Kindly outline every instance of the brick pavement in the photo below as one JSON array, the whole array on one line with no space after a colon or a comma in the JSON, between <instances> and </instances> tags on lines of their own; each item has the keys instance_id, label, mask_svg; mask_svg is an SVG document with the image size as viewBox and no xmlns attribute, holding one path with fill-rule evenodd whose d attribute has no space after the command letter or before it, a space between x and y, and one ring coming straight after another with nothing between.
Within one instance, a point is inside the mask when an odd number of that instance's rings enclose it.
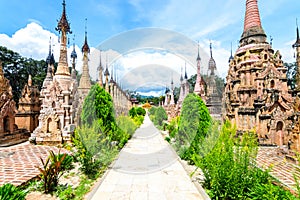
<instances>
[{"instance_id":1,"label":"brick pavement","mask_svg":"<svg viewBox=\"0 0 300 200\"><path fill-rule=\"evenodd\" d=\"M300 177L300 170L299 166L298 166L292 162L285 159L285 156L281 155L278 154L279 151L278 147L260 147L258 152L257 161L258 166L265 169L271 167L271 175L276 178L285 186L294 191L296 191L294 176L294 174L298 177Z\"/></svg>"},{"instance_id":2,"label":"brick pavement","mask_svg":"<svg viewBox=\"0 0 300 200\"><path fill-rule=\"evenodd\" d=\"M25 143L9 147L0 147L0 185L7 183L11 183L15 185L21 185L34 178L39 174L39 170L35 167L41 164L40 156L43 160L47 158L50 150L53 150L56 154L59 150L59 148L52 146L48 146L32 145L27 142ZM67 151L65 150L61 150L61 154Z\"/></svg>"}]
</instances>

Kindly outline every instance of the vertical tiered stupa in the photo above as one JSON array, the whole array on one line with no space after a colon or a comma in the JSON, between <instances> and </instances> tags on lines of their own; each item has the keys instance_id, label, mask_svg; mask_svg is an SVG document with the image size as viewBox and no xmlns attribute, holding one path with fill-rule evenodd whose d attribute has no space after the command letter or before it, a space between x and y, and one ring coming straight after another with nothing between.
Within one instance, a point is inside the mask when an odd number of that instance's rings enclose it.
<instances>
[{"instance_id":1,"label":"vertical tiered stupa","mask_svg":"<svg viewBox=\"0 0 300 200\"><path fill-rule=\"evenodd\" d=\"M76 110L72 107L75 105L76 81L71 77L67 60L67 34L71 32L69 23L67 19L65 6L66 8L65 0L63 0L63 11L56 29L61 34L60 39L60 53L58 66L54 76L52 78L53 60L48 62L48 66L47 75L44 81L42 90L41 91L42 107L39 118L39 125L32 134L31 139L34 142L38 144L58 144L70 141L73 127ZM49 55L51 59L50 53Z\"/></svg>"},{"instance_id":2,"label":"vertical tiered stupa","mask_svg":"<svg viewBox=\"0 0 300 200\"><path fill-rule=\"evenodd\" d=\"M225 95L224 93L225 109L224 118L228 119L237 126L238 133L253 130L257 133L261 143L273 144L281 146L287 144L289 140L289 132L291 129L291 121L289 117L293 111L292 106L292 98L288 91L286 69L283 64L279 51L274 52L271 46L267 41L266 35L262 27L258 7L257 0L246 0L246 8L244 24L244 30L240 40L240 44L233 57L230 61L228 73L226 80Z\"/></svg>"}]
</instances>

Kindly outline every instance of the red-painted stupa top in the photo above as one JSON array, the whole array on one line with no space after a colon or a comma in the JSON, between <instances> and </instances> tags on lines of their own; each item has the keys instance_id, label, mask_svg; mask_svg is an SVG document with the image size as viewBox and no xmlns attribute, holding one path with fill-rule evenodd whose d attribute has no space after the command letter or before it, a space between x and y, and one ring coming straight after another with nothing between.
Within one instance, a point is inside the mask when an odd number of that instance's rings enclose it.
<instances>
[{"instance_id":1,"label":"red-painted stupa top","mask_svg":"<svg viewBox=\"0 0 300 200\"><path fill-rule=\"evenodd\" d=\"M247 0L246 3L246 9L244 25L244 31L246 31L251 28L254 27L261 27L261 23L260 16L257 3L257 0Z\"/></svg>"},{"instance_id":2,"label":"red-painted stupa top","mask_svg":"<svg viewBox=\"0 0 300 200\"><path fill-rule=\"evenodd\" d=\"M241 46L252 43L266 43L266 35L262 27L260 17L257 0L246 0L246 7L244 23L244 29L240 42Z\"/></svg>"}]
</instances>

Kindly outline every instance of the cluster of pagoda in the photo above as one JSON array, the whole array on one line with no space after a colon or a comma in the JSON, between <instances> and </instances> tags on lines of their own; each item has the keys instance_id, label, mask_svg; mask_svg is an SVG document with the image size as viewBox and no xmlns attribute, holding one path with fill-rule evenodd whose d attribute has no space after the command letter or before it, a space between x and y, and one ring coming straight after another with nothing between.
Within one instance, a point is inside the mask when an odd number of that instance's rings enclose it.
<instances>
[{"instance_id":1,"label":"cluster of pagoda","mask_svg":"<svg viewBox=\"0 0 300 200\"><path fill-rule=\"evenodd\" d=\"M204 80L200 73L200 63L201 59L198 50L197 63L197 77L194 89L194 93L200 96L206 104L212 116L218 119L229 120L237 126L237 135L250 131L256 131L260 144L267 145L274 145L298 151L300 151L300 139L299 135L300 131L300 44L299 31L297 26L297 39L293 46L296 50L296 60L297 68L295 89L288 88L287 79L287 69L284 65L280 51L274 51L271 44L267 42L267 37L262 27L258 7L257 0L246 0L246 7L244 25L244 29L239 44L239 46L234 55L230 55L228 75L226 77L225 90L222 97L218 91L219 89L216 84L216 64L212 55L212 48L210 45L210 58L208 68L207 78ZM173 101L165 101L164 105L170 118L179 115L181 106L185 97L189 92L189 86L186 73L184 79L181 75L180 96L176 106ZM166 93L166 99L173 97L173 88Z\"/></svg>"},{"instance_id":2,"label":"cluster of pagoda","mask_svg":"<svg viewBox=\"0 0 300 200\"><path fill-rule=\"evenodd\" d=\"M200 72L201 72L201 60L199 50L199 45L198 48L198 53L196 61L197 61L197 68L196 81L194 87L194 93L201 97L205 103L212 117L218 120L221 120L222 114L222 92L223 88L218 88L216 82L217 77L216 73L217 69L215 61L212 54L212 44L210 44L210 59L209 59L207 76L204 81L204 79ZM174 88L173 79L171 82L171 89L167 89L165 94L165 100L162 104L165 108L168 115L169 120L179 115L181 110L182 104L185 98L190 92L190 84L188 81L188 77L186 67L185 68L184 78L181 72L180 81L180 92L178 100L175 105L174 96Z\"/></svg>"},{"instance_id":3,"label":"cluster of pagoda","mask_svg":"<svg viewBox=\"0 0 300 200\"><path fill-rule=\"evenodd\" d=\"M223 94L217 86L216 79L216 63L213 57L211 43L207 76L204 80L200 73L201 69L201 60L198 46L196 83L193 92L201 97L206 104L212 116L221 120L229 120L237 126L237 135L250 131L255 131L261 144L269 145L286 146L290 149L300 151L300 44L299 31L297 26L297 39L293 46L296 50L296 60L297 68L295 89L289 88L287 82L287 69L284 65L279 51L274 51L271 44L267 42L267 37L262 27L258 8L257 0L246 0L246 8L243 32L236 52L229 58L229 68ZM69 69L67 58L67 34L71 33L70 25L66 15L65 1L63 1L63 11L56 29L60 34L60 53L58 65L56 72L54 66L55 62L50 41L49 48L49 54L46 60L47 66L47 73L40 92L36 86L33 86L31 76L28 77L28 82L23 89L17 111L12 95L12 90L8 80L4 76L1 62L0 61L0 146L4 144L9 145L19 141L28 140L29 136L31 141L37 144L59 144L70 141L74 127L80 123L80 115L84 99L87 95L91 87L88 62L90 49L87 40L87 34L85 30L85 37L82 49L83 57L82 75L78 83L75 68L77 56L74 44L71 55L72 65ZM132 105L128 94L123 91L113 75L113 71L109 72L107 62L104 70L101 60L101 52L98 70L98 84L102 87L111 95L117 115L126 114ZM174 101L174 84L172 80L170 89L166 91L165 101L161 103L165 108L170 118L178 116L184 99L190 91L186 69L185 74L180 77L180 93L178 101Z\"/></svg>"},{"instance_id":4,"label":"cluster of pagoda","mask_svg":"<svg viewBox=\"0 0 300 200\"><path fill-rule=\"evenodd\" d=\"M0 146L6 146L29 140L34 143L39 144L55 145L71 141L71 137L75 127L80 124L80 114L82 110L83 102L90 90L91 84L88 65L90 49L87 40L87 31L85 31L85 39L82 48L83 58L82 73L79 83L77 80L76 69L75 71L77 55L74 43L71 55L72 64L71 71L68 65L67 50L67 34L71 33L70 25L67 19L65 1L63 1L63 9L61 17L56 28L60 35L60 53L58 65L56 71L54 66L55 62L53 53L51 49L51 38L50 40L48 56L46 60L47 66L47 73L40 92L36 86L32 85L32 80L30 74L27 83L22 91L22 95L19 101L19 107L16 111L15 101L12 98L12 91L8 80L4 76L2 68L2 63L0 63ZM105 74L105 84L102 80L103 68L100 57L99 72L99 80L98 84L111 94L117 115L122 114L126 114L131 106L128 96L114 79L112 74L110 81L108 81L109 74L107 64Z\"/></svg>"}]
</instances>

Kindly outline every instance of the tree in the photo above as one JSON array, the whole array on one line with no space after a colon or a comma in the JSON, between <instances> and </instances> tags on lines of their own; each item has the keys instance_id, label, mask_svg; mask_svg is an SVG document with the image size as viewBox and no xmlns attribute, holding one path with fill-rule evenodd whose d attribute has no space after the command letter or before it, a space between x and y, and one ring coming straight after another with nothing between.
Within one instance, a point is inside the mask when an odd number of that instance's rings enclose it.
<instances>
[{"instance_id":1,"label":"tree","mask_svg":"<svg viewBox=\"0 0 300 200\"><path fill-rule=\"evenodd\" d=\"M294 89L296 84L296 78L297 66L295 62L293 63L284 63L284 65L287 69L287 81L288 79L287 83L289 87L290 86L291 89Z\"/></svg>"},{"instance_id":2,"label":"tree","mask_svg":"<svg viewBox=\"0 0 300 200\"><path fill-rule=\"evenodd\" d=\"M181 158L191 161L192 156L199 153L199 147L201 142L206 135L212 123L212 119L206 106L202 99L197 95L193 93L187 95L183 102L180 117L178 134L175 137L176 141L175 148L178 151Z\"/></svg>"},{"instance_id":3,"label":"tree","mask_svg":"<svg viewBox=\"0 0 300 200\"><path fill-rule=\"evenodd\" d=\"M81 115L81 120L82 124L88 125L93 123L93 121L97 119L101 119L103 123L104 127L105 127L110 130L111 130L114 124L115 124L115 120L113 104L112 99L109 93L108 93L101 87L97 84L96 84L91 87L91 89L89 93L86 97L83 104L83 107Z\"/></svg>"},{"instance_id":4,"label":"tree","mask_svg":"<svg viewBox=\"0 0 300 200\"><path fill-rule=\"evenodd\" d=\"M13 97L14 101L18 104L19 99L21 96L22 89L23 89L25 84L27 83L29 74L33 75L32 76L33 84L38 86L40 90L42 85L44 78L45 80L47 66L45 61L43 60L38 61L31 58L26 58L21 56L17 53L6 48L7 47L0 46L0 59L3 63L3 67L4 75L10 82L13 92Z\"/></svg>"}]
</instances>

